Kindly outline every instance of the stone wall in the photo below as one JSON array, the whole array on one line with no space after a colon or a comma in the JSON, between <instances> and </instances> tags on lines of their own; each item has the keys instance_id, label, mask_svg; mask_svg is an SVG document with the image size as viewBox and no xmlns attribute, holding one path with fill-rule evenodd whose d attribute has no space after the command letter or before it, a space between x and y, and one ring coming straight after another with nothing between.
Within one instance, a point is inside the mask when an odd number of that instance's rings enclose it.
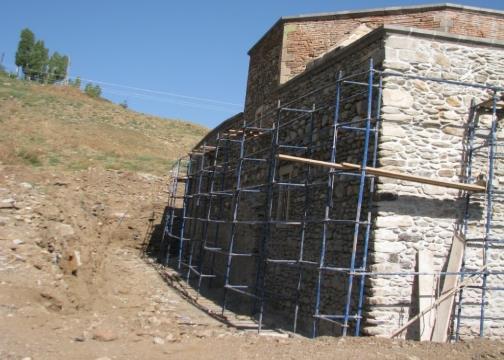
<instances>
[{"instance_id":1,"label":"stone wall","mask_svg":"<svg viewBox=\"0 0 504 360\"><path fill-rule=\"evenodd\" d=\"M477 102L489 99L489 91L450 84L387 76L384 81L383 102L383 122L380 144L380 165L385 168L444 180L461 181L464 152L464 137L471 99L475 98ZM464 199L459 191L389 179L379 178L378 198L386 199L378 202L378 214L374 239L371 248L371 271L415 271L415 255L419 249L427 249L435 253L435 271L444 270L455 230L460 227ZM385 40L385 69L407 74L478 83L485 83L502 86L504 82L504 49L410 36L392 33ZM380 277L371 278L365 334L386 335L416 313L414 296L415 276ZM474 336L479 332L480 290L471 289L464 292L461 332L463 336ZM503 315L498 310L504 301L504 294L494 290L489 296L485 334L490 337L504 337L504 329L495 322ZM481 238L484 233L485 212L482 195L474 195L470 211L470 239ZM467 269L476 270L482 267L482 242L467 243ZM501 194L494 205L495 219L494 237L502 236L502 220L504 216ZM504 251L498 248L489 250L491 270L500 271L504 263ZM477 141L480 145L488 132L491 120L488 115L481 115ZM474 171L486 173L486 151L480 151L475 158ZM504 172L503 160L497 160L494 183L501 192ZM504 282L501 276L490 276L489 286L503 286ZM500 138L504 135L501 122Z\"/></svg>"},{"instance_id":2,"label":"stone wall","mask_svg":"<svg viewBox=\"0 0 504 360\"><path fill-rule=\"evenodd\" d=\"M310 115L289 111L282 112L280 120L279 143L283 145L309 146L313 149L312 158L330 160L335 97L335 80L339 71L349 75L353 73L364 73L358 80L367 82L366 73L371 57L379 68L384 55L381 35L375 34L348 48L336 50L333 55L315 66L301 76L277 89L272 96L263 100L263 112L257 120L267 129L277 120L277 102L290 108L319 110L314 113L312 129L310 129ZM324 213L326 204L328 169L312 167L310 171L310 182L320 184L308 189L275 185L273 189L273 221L288 220L298 224L272 224L266 251L270 259L295 260L299 257L301 237L299 222L303 220L306 201L309 221L305 230L303 259L317 264L320 258ZM265 271L266 296L265 320L290 330L293 321L296 298L299 298L298 331L311 334L318 272L316 265L304 270L301 291L297 294L299 269L277 264L268 264L265 269L259 267L255 257L233 257L230 278L232 284L249 285L248 291L255 291L258 270ZM326 266L349 267L355 218L357 202L358 182L355 177L337 175L334 194L329 195L337 206L331 207L330 219L349 220L344 224L331 222L327 226ZM212 223L205 230L201 221L189 220L187 235L195 245L193 264L197 264L201 254L197 244L206 236L211 246L228 249L232 224ZM322 281L321 314L342 314L344 310L347 279L342 273L324 273ZM258 253L264 230L263 224L236 224L236 252ZM265 187L262 193L241 193L237 220L246 221L259 221L265 218ZM337 161L358 163L362 157L363 136L361 132L342 132L338 139ZM341 95L352 99L342 103L341 116L347 119L365 118L366 89L349 87ZM204 274L212 270L219 276L208 282L208 294L222 286L227 259L225 255L204 253L201 264ZM244 187L268 183L268 163L244 161L240 185ZM263 158L269 161L272 132L265 132L257 138L249 137L245 144L245 157ZM229 155L235 170L222 179L216 179L214 187L232 190L236 187L236 163L239 153L238 144L234 143ZM303 184L309 166L281 161L276 168L279 172L289 166L289 182ZM220 216L218 199L213 202L211 212L214 218L231 221L234 204L230 197L224 197ZM210 198L195 195L189 201L190 217L203 217ZM215 145L216 133L240 128L242 117L236 117L210 133L200 144ZM235 311L246 311L252 305L247 297L229 292L228 305ZM288 191L290 199L288 219L278 218L281 191ZM341 329L321 322L320 334L340 334ZM280 152L304 156L304 151L283 149ZM351 312L356 312L357 294L354 290ZM203 174L202 192L208 191L208 181ZM215 154L209 154L204 162L208 165L212 163ZM194 170L199 169L201 156L194 160ZM195 181L189 193L194 194L199 191ZM188 254L192 244L188 241L184 253ZM220 165L224 161L221 148ZM360 96L354 96L355 91L362 92ZM287 181L277 176L277 182Z\"/></svg>"},{"instance_id":3,"label":"stone wall","mask_svg":"<svg viewBox=\"0 0 504 360\"><path fill-rule=\"evenodd\" d=\"M370 58L374 59L376 68L407 74L470 82L500 85L504 84L503 51L501 46L471 39L453 38L440 33L416 31L407 36L410 30L386 27L375 31L343 49L336 49L298 76L263 96L260 115L245 119L267 128L276 121L278 103L289 108L315 109L312 132L308 116L293 112L281 112L280 124L288 124L279 132L279 143L286 145L310 146L315 150L310 156L319 160L329 160L335 97L335 78L340 70L347 74L366 72ZM379 145L379 166L418 175L460 182L465 148L464 139L470 99L485 100L490 96L486 90L431 81L385 76L381 113L383 121ZM363 212L371 211L373 227L370 246L369 269L374 272L414 272L418 249L427 249L435 253L435 271L444 270L455 229L460 228L464 198L460 192L432 186L380 178L377 188L375 207L369 207L369 198L365 198ZM316 268L299 269L271 263L263 267L254 256L233 258L230 283L247 285L250 292L256 291L258 271L264 271L267 299L264 318L278 327L290 328L298 298L298 331L309 335L312 326L317 276ZM367 279L363 334L387 335L417 313L416 276L371 276ZM322 187L311 187L307 194L302 187L291 188L289 218L293 222L302 221L305 201L310 219L323 219L325 210L328 169L310 168L310 182L321 183ZM267 253L270 259L295 260L299 256L301 233L300 226L279 223L271 225ZM349 267L354 224L331 224L327 225L326 266ZM337 174L330 219L353 220L355 216L358 183L351 177ZM328 273L322 278L321 314L342 314L348 279L345 273ZM211 246L227 249L232 227L230 223L212 223L206 229L201 221L194 220L188 227L188 236L197 244L206 237ZM237 224L235 252L260 253L264 227L260 224ZM226 266L226 256L201 254L196 245L194 254L195 264L207 274L212 268L218 278L204 281L207 291L221 288ZM465 290L461 332L464 337L474 336L478 330L480 289ZM265 196L264 192L241 194L237 220L260 221L266 217ZM363 135L354 133L339 134L336 161L358 163L362 158ZM305 228L303 260L319 262L323 225L314 221ZM497 291L488 295L486 334L491 337L504 337L498 321L504 300ZM342 97L352 99L342 104L341 118L345 120L365 119L365 95L352 97L358 90L349 87ZM268 159L272 132L248 136L244 156ZM267 183L268 163L245 162L242 174L242 187ZM470 210L470 239L481 238L485 214L481 195L475 195ZM288 173L290 183L304 183L308 166L280 161L276 169ZM234 205L231 197L224 197L220 202L213 202L211 213L213 217L231 221ZM469 270L480 269L482 260L481 242L472 241L468 246L466 263ZM200 144L216 145L216 133L239 129L244 119L240 114L209 134ZM191 217L205 217L210 198L194 196L190 201ZM215 181L215 187L235 191L237 171L230 171ZM501 198L494 206L495 222L494 237L503 236L503 203ZM246 311L252 304L243 295L231 294L228 304L235 311ZM504 265L504 250L492 249L489 256L491 270L501 270ZM489 117L485 113L481 118L477 142L482 143L489 127ZM273 193L273 219L277 219L282 187L275 185ZM238 161L238 143L231 143L229 160L218 154L219 163ZM494 182L501 192L504 179L502 160L498 161ZM475 157L474 171L486 172L484 152ZM340 334L340 328L321 323L319 334ZM501 276L489 276L490 286L502 286L504 281ZM352 293L351 313L356 313L357 284ZM215 153L208 153L205 161L208 166L214 161ZM284 153L306 156L303 152L283 149ZM209 181L205 174L202 193L208 191ZM413 327L406 335L415 339L418 330ZM297 287L302 274L302 286Z\"/></svg>"}]
</instances>

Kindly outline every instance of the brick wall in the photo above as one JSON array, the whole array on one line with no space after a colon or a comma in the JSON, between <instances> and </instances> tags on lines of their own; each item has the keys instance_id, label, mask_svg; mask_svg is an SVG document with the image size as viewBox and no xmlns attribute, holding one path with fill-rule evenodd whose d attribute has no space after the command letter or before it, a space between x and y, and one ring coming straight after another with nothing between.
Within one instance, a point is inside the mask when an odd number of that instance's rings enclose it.
<instances>
[{"instance_id":1,"label":"brick wall","mask_svg":"<svg viewBox=\"0 0 504 360\"><path fill-rule=\"evenodd\" d=\"M339 17L334 19L315 19L307 21L289 21L284 26L284 43L282 48L281 71L280 80L284 82L304 71L308 63L325 52L361 24L365 24L371 28L376 28L384 24L395 25L425 29L444 31L454 34L495 39L504 39L504 16L486 14L464 11L442 10L399 14L362 16Z\"/></svg>"},{"instance_id":2,"label":"brick wall","mask_svg":"<svg viewBox=\"0 0 504 360\"><path fill-rule=\"evenodd\" d=\"M437 9L427 9L384 11L378 11L370 13L358 13L333 16L325 16L302 19L290 19L278 22L250 51L250 62L245 110L245 116L249 119L253 119L265 98L269 97L278 85L284 83L303 72L309 63L330 49L361 24L365 24L371 28L376 28L384 24L397 25L425 29L444 31L454 34L495 39L504 39L504 15L460 9L441 7Z\"/></svg>"}]
</instances>

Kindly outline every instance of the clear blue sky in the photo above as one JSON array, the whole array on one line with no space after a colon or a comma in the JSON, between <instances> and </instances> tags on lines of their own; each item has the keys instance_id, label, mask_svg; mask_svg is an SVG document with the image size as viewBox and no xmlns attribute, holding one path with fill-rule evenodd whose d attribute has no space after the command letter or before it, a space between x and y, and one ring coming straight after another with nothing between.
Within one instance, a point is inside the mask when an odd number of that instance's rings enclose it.
<instances>
[{"instance_id":1,"label":"clear blue sky","mask_svg":"<svg viewBox=\"0 0 504 360\"><path fill-rule=\"evenodd\" d=\"M377 7L433 3L437 1L398 1L260 0L249 1L231 0L171 1L167 0L123 1L87 0L83 1L53 0L26 0L22 2L5 0L0 7L0 53L5 53L4 65L12 69L20 30L28 26L38 38L43 39L50 50L55 50L71 56L70 75L103 82L159 91L159 93L102 84L105 96L117 102L127 100L131 108L141 112L188 120L212 127L240 110L244 101L248 64L247 51L269 28L281 16ZM504 10L504 0L475 1L453 1L461 4L499 9ZM225 103L203 101L198 98L217 100ZM187 97L174 96L166 93L182 95Z\"/></svg>"}]
</instances>

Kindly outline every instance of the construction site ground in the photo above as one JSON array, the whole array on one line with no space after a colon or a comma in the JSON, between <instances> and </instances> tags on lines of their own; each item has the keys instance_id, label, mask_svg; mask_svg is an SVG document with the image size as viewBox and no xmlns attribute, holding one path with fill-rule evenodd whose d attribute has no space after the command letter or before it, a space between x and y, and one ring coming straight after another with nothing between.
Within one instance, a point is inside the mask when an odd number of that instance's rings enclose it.
<instances>
[{"instance_id":1,"label":"construction site ground","mask_svg":"<svg viewBox=\"0 0 504 360\"><path fill-rule=\"evenodd\" d=\"M205 310L189 301L179 288L173 287L162 269L144 251L153 227L158 231L167 197L167 178L141 173L96 169L68 172L21 166L0 166L0 334L0 359L102 359L381 359L491 359L504 358L504 343L499 341L476 340L451 344L443 344L364 337L358 338L319 338L313 340L297 336L261 336L252 331L240 330L207 314Z\"/></svg>"}]
</instances>

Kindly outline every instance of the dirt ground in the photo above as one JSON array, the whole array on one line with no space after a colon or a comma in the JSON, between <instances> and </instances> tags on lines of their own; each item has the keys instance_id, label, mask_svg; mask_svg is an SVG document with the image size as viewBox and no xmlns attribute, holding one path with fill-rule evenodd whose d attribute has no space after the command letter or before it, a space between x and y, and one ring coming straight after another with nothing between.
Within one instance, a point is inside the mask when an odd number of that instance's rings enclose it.
<instances>
[{"instance_id":1,"label":"dirt ground","mask_svg":"<svg viewBox=\"0 0 504 360\"><path fill-rule=\"evenodd\" d=\"M8 167L0 165L0 334L0 359L101 359L298 359L302 358L339 359L504 359L504 343L486 340L465 342L451 345L371 338L321 338L314 340L299 337L281 338L260 336L230 328L207 315L186 301L164 281L150 259L144 256L143 249L153 225L159 225L167 198L165 178L144 174L94 169L65 173L57 173L26 167Z\"/></svg>"}]
</instances>

